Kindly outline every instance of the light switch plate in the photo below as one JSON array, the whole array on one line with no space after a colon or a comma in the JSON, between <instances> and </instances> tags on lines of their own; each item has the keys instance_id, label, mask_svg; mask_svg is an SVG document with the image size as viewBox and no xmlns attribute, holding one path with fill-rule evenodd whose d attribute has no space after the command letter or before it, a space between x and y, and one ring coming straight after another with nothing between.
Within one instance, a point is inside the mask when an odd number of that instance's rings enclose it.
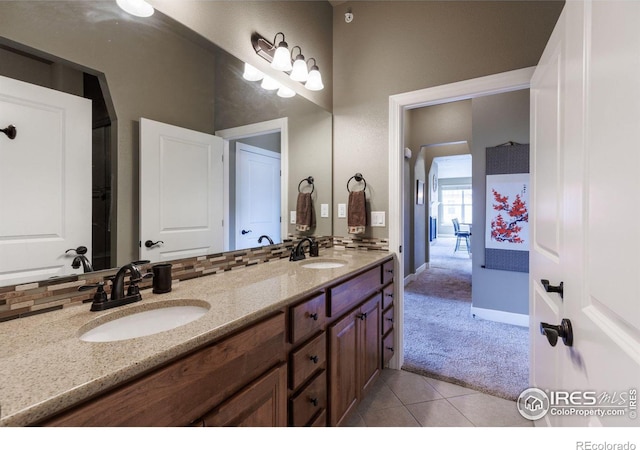
<instances>
[{"instance_id":1,"label":"light switch plate","mask_svg":"<svg viewBox=\"0 0 640 450\"><path fill-rule=\"evenodd\" d=\"M346 218L346 204L338 204L338 218Z\"/></svg>"},{"instance_id":2,"label":"light switch plate","mask_svg":"<svg viewBox=\"0 0 640 450\"><path fill-rule=\"evenodd\" d=\"M330 217L329 216L329 205L327 204L321 204L321 217L326 218Z\"/></svg>"},{"instance_id":3,"label":"light switch plate","mask_svg":"<svg viewBox=\"0 0 640 450\"><path fill-rule=\"evenodd\" d=\"M296 224L296 211L290 211L290 223L292 224Z\"/></svg>"},{"instance_id":4,"label":"light switch plate","mask_svg":"<svg viewBox=\"0 0 640 450\"><path fill-rule=\"evenodd\" d=\"M371 214L371 226L374 227L384 227L385 225L385 211L372 211Z\"/></svg>"}]
</instances>

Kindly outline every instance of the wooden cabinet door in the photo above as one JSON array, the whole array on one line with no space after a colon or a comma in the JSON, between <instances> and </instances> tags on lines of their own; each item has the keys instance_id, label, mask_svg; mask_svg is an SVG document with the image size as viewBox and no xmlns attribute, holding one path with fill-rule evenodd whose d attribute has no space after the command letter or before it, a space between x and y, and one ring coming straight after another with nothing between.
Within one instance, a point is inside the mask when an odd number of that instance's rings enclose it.
<instances>
[{"instance_id":1,"label":"wooden cabinet door","mask_svg":"<svg viewBox=\"0 0 640 450\"><path fill-rule=\"evenodd\" d=\"M338 426L356 404L358 400L359 388L358 377L359 373L358 354L358 329L357 322L361 321L356 316L356 312L354 311L343 318L329 328L330 361L330 376L329 391L330 407L329 422L331 426Z\"/></svg>"},{"instance_id":2,"label":"wooden cabinet door","mask_svg":"<svg viewBox=\"0 0 640 450\"><path fill-rule=\"evenodd\" d=\"M286 412L287 394L286 382L287 376L286 364L283 364L273 369L248 386L223 404L203 417L203 425L212 427L217 426L268 427L286 426L287 416Z\"/></svg>"},{"instance_id":3,"label":"wooden cabinet door","mask_svg":"<svg viewBox=\"0 0 640 450\"><path fill-rule=\"evenodd\" d=\"M358 326L360 373L360 391L363 392L369 388L380 372L381 358L381 349L380 345L381 335L381 316L380 303L381 295L377 294L362 305L357 316L359 320Z\"/></svg>"}]
</instances>

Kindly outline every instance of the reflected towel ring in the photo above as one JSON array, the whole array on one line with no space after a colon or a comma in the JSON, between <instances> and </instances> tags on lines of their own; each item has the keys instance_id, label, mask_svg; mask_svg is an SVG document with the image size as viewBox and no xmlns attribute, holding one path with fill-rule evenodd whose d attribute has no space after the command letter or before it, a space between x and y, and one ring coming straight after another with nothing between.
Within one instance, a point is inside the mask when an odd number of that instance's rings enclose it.
<instances>
[{"instance_id":1,"label":"reflected towel ring","mask_svg":"<svg viewBox=\"0 0 640 450\"><path fill-rule=\"evenodd\" d=\"M352 179L354 179L358 182L364 182L364 186L362 190L366 190L367 183L366 182L366 181L361 173L356 173L355 175L350 178L347 182L347 188L348 192L352 192L349 188L349 184Z\"/></svg>"},{"instance_id":2,"label":"reflected towel ring","mask_svg":"<svg viewBox=\"0 0 640 450\"><path fill-rule=\"evenodd\" d=\"M311 194L314 192L315 188L314 182L314 178L311 176L310 176L306 178L302 180L301 180L298 186L298 192L301 193L301 186L303 182L308 181L306 182L312 186Z\"/></svg>"}]
</instances>

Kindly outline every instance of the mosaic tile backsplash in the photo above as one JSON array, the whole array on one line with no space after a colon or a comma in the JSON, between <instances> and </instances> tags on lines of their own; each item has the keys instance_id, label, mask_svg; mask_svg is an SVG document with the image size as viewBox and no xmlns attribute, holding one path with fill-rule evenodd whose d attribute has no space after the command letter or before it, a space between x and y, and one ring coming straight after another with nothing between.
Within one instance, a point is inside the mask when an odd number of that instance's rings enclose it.
<instances>
[{"instance_id":1,"label":"mosaic tile backsplash","mask_svg":"<svg viewBox=\"0 0 640 450\"><path fill-rule=\"evenodd\" d=\"M82 274L61 278L4 287L0 287L0 322L48 312L92 302L94 291L77 291L80 286L105 282L104 290L109 296L111 289L111 284L108 278L116 275L117 269ZM297 243L297 238L292 235L281 244L260 247L172 261L172 281L177 282L199 277L221 273L231 270L240 270L245 267L289 257L291 250ZM350 250L368 250L389 251L388 239L380 239L345 237L315 237L321 248L335 247ZM141 289L150 288L153 280L149 279L139 283ZM151 271L152 263L141 266L144 272Z\"/></svg>"}]
</instances>

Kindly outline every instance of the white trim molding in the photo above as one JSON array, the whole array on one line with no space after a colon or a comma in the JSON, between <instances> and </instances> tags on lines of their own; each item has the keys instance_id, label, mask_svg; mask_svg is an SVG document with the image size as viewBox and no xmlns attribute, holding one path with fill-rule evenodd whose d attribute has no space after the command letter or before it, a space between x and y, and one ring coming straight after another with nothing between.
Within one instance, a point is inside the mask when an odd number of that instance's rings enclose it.
<instances>
[{"instance_id":1,"label":"white trim molding","mask_svg":"<svg viewBox=\"0 0 640 450\"><path fill-rule=\"evenodd\" d=\"M396 273L404 274L404 258L400 251L404 241L403 230L403 165L405 144L403 130L404 115L407 110L524 89L528 89L535 67L521 69L400 94L389 96L389 249L396 254ZM398 316L397 327L394 327L395 352L389 367L401 369L404 359L404 327L403 320L404 314L403 283L396 283L394 295Z\"/></svg>"},{"instance_id":2,"label":"white trim molding","mask_svg":"<svg viewBox=\"0 0 640 450\"><path fill-rule=\"evenodd\" d=\"M475 307L471 306L471 314L475 317L482 319L529 328L529 315L489 309Z\"/></svg>"}]
</instances>

